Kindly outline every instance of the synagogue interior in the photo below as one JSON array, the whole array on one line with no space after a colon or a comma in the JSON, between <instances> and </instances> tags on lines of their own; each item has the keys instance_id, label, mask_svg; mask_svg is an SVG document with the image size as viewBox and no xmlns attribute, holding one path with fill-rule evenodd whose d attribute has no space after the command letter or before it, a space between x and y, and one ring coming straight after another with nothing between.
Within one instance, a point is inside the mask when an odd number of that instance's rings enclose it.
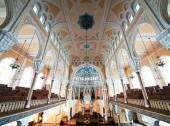
<instances>
[{"instance_id":1,"label":"synagogue interior","mask_svg":"<svg viewBox=\"0 0 170 126\"><path fill-rule=\"evenodd\" d=\"M170 126L170 0L0 0L0 126Z\"/></svg>"}]
</instances>

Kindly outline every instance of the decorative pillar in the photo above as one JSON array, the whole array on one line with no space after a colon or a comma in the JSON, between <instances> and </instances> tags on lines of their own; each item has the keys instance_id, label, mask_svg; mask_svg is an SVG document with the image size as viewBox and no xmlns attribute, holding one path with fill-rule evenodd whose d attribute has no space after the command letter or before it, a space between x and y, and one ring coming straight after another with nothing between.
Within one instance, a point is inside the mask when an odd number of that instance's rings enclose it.
<instances>
[{"instance_id":1,"label":"decorative pillar","mask_svg":"<svg viewBox=\"0 0 170 126\"><path fill-rule=\"evenodd\" d=\"M90 105L90 115L93 115L93 106L91 102Z\"/></svg>"},{"instance_id":2,"label":"decorative pillar","mask_svg":"<svg viewBox=\"0 0 170 126\"><path fill-rule=\"evenodd\" d=\"M65 69L65 65L67 64L64 64L64 69L63 69L61 78L59 91L59 98L61 98L61 95L60 97L61 93L61 89L64 77ZM66 61L66 57L65 60L64 61ZM67 62L65 62L65 63L66 63Z\"/></svg>"},{"instance_id":3,"label":"decorative pillar","mask_svg":"<svg viewBox=\"0 0 170 126\"><path fill-rule=\"evenodd\" d=\"M80 86L78 89L78 99L80 99Z\"/></svg>"},{"instance_id":4,"label":"decorative pillar","mask_svg":"<svg viewBox=\"0 0 170 126\"><path fill-rule=\"evenodd\" d=\"M120 118L120 107L116 105L115 104L114 111L115 109L115 113L118 117L118 125L120 126L121 121Z\"/></svg>"},{"instance_id":5,"label":"decorative pillar","mask_svg":"<svg viewBox=\"0 0 170 126\"><path fill-rule=\"evenodd\" d=\"M51 70L51 83L49 91L47 103L49 104L50 103L52 90L55 77L56 73L56 71L55 70Z\"/></svg>"},{"instance_id":6,"label":"decorative pillar","mask_svg":"<svg viewBox=\"0 0 170 126\"><path fill-rule=\"evenodd\" d=\"M125 87L123 81L123 69L119 69L118 67L118 71L121 83L124 95L124 102L127 103L127 96Z\"/></svg>"},{"instance_id":7,"label":"decorative pillar","mask_svg":"<svg viewBox=\"0 0 170 126\"><path fill-rule=\"evenodd\" d=\"M84 102L82 102L82 114L84 117L85 113L85 109Z\"/></svg>"},{"instance_id":8,"label":"decorative pillar","mask_svg":"<svg viewBox=\"0 0 170 126\"><path fill-rule=\"evenodd\" d=\"M132 67L135 71L138 77L139 81L142 91L143 97L144 97L145 107L148 107L146 108L150 107L150 106L147 94L144 86L142 80L140 71L141 69L141 59L138 57L134 57L131 61L130 63Z\"/></svg>"},{"instance_id":9,"label":"decorative pillar","mask_svg":"<svg viewBox=\"0 0 170 126\"><path fill-rule=\"evenodd\" d=\"M26 102L25 107L26 108L30 108L30 105L33 91L35 84L36 79L39 73L39 70L43 67L42 64L42 60L38 59L35 59L34 64L34 69L33 80L30 88L29 91Z\"/></svg>"},{"instance_id":10,"label":"decorative pillar","mask_svg":"<svg viewBox=\"0 0 170 126\"><path fill-rule=\"evenodd\" d=\"M100 99L102 99L102 87L100 87Z\"/></svg>"},{"instance_id":11,"label":"decorative pillar","mask_svg":"<svg viewBox=\"0 0 170 126\"><path fill-rule=\"evenodd\" d=\"M112 84L113 84L114 95L114 99L116 102L116 93L115 89L114 80L112 76L111 67L111 63L110 61L109 70L110 76Z\"/></svg>"},{"instance_id":12,"label":"decorative pillar","mask_svg":"<svg viewBox=\"0 0 170 126\"><path fill-rule=\"evenodd\" d=\"M125 112L126 116L130 122L130 125L133 126L133 123L132 125L133 121L133 116L132 111L131 111L127 109L125 109Z\"/></svg>"}]
</instances>

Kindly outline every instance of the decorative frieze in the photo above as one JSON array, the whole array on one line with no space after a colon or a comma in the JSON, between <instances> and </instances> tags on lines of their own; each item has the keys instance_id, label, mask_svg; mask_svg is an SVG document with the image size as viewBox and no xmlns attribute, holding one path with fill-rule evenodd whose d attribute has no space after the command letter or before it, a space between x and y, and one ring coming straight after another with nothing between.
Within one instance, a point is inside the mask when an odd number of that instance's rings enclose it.
<instances>
[{"instance_id":1,"label":"decorative frieze","mask_svg":"<svg viewBox=\"0 0 170 126\"><path fill-rule=\"evenodd\" d=\"M34 60L34 69L36 73L39 73L39 69L40 71L42 67L43 69L44 64L42 60L37 58L37 59Z\"/></svg>"},{"instance_id":2,"label":"decorative frieze","mask_svg":"<svg viewBox=\"0 0 170 126\"><path fill-rule=\"evenodd\" d=\"M0 29L0 52L4 52L8 50L17 42L16 38L12 35L12 33L5 31Z\"/></svg>"},{"instance_id":3,"label":"decorative frieze","mask_svg":"<svg viewBox=\"0 0 170 126\"><path fill-rule=\"evenodd\" d=\"M159 41L165 48L170 49L170 29L166 29L164 30L158 35L156 39L158 40L156 41Z\"/></svg>"},{"instance_id":4,"label":"decorative frieze","mask_svg":"<svg viewBox=\"0 0 170 126\"><path fill-rule=\"evenodd\" d=\"M133 57L130 62L131 67L137 72L139 72L141 68L141 58L139 57Z\"/></svg>"}]
</instances>

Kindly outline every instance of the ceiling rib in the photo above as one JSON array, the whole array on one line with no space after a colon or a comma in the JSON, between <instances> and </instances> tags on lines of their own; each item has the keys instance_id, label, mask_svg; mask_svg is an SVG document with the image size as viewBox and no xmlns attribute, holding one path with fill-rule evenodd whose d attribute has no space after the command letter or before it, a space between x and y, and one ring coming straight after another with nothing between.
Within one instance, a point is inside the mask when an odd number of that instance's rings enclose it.
<instances>
[{"instance_id":1,"label":"ceiling rib","mask_svg":"<svg viewBox=\"0 0 170 126\"><path fill-rule=\"evenodd\" d=\"M78 54L77 49L76 43L75 40L72 29L73 29L71 23L69 15L68 11L69 13L68 8L68 6L66 0L61 0L62 7L66 20L68 28L72 42L72 44L74 48L75 53Z\"/></svg>"}]
</instances>

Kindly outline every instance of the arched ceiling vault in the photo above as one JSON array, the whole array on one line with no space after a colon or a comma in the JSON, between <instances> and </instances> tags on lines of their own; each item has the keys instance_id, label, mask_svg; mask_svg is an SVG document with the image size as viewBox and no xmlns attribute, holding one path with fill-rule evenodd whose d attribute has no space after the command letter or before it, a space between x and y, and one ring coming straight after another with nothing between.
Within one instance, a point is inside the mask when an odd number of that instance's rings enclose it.
<instances>
[{"instance_id":1,"label":"arched ceiling vault","mask_svg":"<svg viewBox=\"0 0 170 126\"><path fill-rule=\"evenodd\" d=\"M112 43L108 39L112 37L112 35L118 32L118 29L112 24L109 22L118 21L118 12L122 10L122 6L125 1L126 0L39 0L39 2L41 2L45 3L48 7L49 13L53 15L53 20L51 25L58 24L53 30L54 34L56 34L55 38L57 38L56 36L60 36L63 47L66 51L67 54L70 61L80 60L82 61L86 59L86 46L85 48L86 40L86 33L84 29L81 29L77 22L78 22L79 16L85 13L92 15L95 21L95 23L93 27L87 31L87 43L89 46L87 49L87 57L92 61L94 61L99 60L104 62L104 61L107 57L108 50L112 47Z\"/></svg>"}]
</instances>

